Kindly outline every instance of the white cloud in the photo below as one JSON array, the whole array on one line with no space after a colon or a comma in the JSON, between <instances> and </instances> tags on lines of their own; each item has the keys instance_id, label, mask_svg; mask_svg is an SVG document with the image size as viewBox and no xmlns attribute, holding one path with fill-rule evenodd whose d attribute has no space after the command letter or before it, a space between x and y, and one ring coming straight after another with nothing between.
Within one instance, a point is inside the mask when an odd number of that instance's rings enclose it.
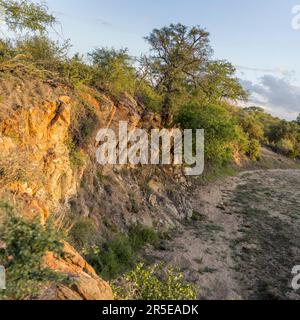
<instances>
[{"instance_id":1,"label":"white cloud","mask_svg":"<svg viewBox=\"0 0 300 320\"><path fill-rule=\"evenodd\" d=\"M282 77L277 77L273 75L265 75L260 78L260 82L256 84L251 81L245 80L241 80L242 85L249 91L251 95L250 99L250 103L262 106L268 111L277 116L283 117L287 119L291 120L295 119L300 112L300 87L292 84L288 78Z\"/></svg>"},{"instance_id":2,"label":"white cloud","mask_svg":"<svg viewBox=\"0 0 300 320\"><path fill-rule=\"evenodd\" d=\"M286 78L290 78L294 76L295 75L295 71L291 70L283 69L285 68L278 67L271 69L258 68L243 66L238 66L240 65L234 67L241 72L245 71L249 71L256 72L264 74L275 74Z\"/></svg>"}]
</instances>

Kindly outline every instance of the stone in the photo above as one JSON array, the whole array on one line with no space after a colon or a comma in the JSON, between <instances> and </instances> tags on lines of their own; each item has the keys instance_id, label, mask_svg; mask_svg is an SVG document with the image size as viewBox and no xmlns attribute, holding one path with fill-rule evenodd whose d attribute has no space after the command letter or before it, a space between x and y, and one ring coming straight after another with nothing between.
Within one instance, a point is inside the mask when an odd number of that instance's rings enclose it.
<instances>
[{"instance_id":1,"label":"stone","mask_svg":"<svg viewBox=\"0 0 300 320\"><path fill-rule=\"evenodd\" d=\"M156 195L152 194L151 194L149 198L149 202L153 207L157 207L158 204Z\"/></svg>"}]
</instances>

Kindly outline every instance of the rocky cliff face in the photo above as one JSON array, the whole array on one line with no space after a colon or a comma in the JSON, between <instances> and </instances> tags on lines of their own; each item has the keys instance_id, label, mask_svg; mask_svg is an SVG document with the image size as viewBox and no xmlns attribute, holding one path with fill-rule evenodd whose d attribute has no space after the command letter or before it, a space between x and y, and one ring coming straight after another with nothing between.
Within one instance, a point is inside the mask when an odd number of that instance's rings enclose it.
<instances>
[{"instance_id":1,"label":"rocky cliff face","mask_svg":"<svg viewBox=\"0 0 300 320\"><path fill-rule=\"evenodd\" d=\"M70 90L62 86L53 87L38 80L10 77L2 80L0 84L1 92L0 139L0 166L2 173L0 188L1 198L8 199L14 203L22 215L31 219L39 215L42 224L52 214L60 214L71 195L76 194L78 182L82 172L73 170L70 161L69 151L66 141L68 137L71 118L72 100L66 93ZM69 288L53 284L43 294L45 299L112 299L112 292L108 284L99 278L93 269L67 242L64 249L67 254L65 259L57 259L50 253L44 260L50 268L68 275L74 280L74 284Z\"/></svg>"},{"instance_id":2,"label":"rocky cliff face","mask_svg":"<svg viewBox=\"0 0 300 320\"><path fill-rule=\"evenodd\" d=\"M88 160L81 179L81 183L76 196L70 199L70 205L79 215L93 217L96 221L103 234L110 232L110 227L125 231L128 226L138 223L157 228L173 228L181 220L192 214L187 188L190 183L185 177L181 166L125 166L117 165L104 167L97 164L95 157L97 146L95 142L96 131L94 132L92 141L87 147ZM96 112L98 120L98 128L110 127L118 132L119 121L127 121L129 130L133 128L153 129L161 127L161 120L158 115L148 111L130 96L124 94L116 104L106 97L91 100L91 95L84 95L85 101L89 101Z\"/></svg>"},{"instance_id":3,"label":"rocky cliff face","mask_svg":"<svg viewBox=\"0 0 300 320\"><path fill-rule=\"evenodd\" d=\"M97 233L104 239L108 239L112 230L126 231L129 226L137 222L157 228L172 228L181 220L192 214L188 194L189 181L184 177L181 167L121 166L99 166L95 160L96 148L95 137L98 129L108 127L117 129L119 121L127 121L131 128L137 127L150 129L160 127L160 120L158 115L146 111L142 105L126 94L116 103L101 93L86 87L75 90L56 82L37 79L25 74L21 76L7 75L0 79L0 197L11 201L24 216L31 219L39 215L42 224L52 215L60 222L71 212L77 216L91 217L97 227ZM73 247L66 243L65 250L68 254L66 259L57 259L50 253L45 259L47 265L53 269L71 276L75 281L71 287L52 285L45 289L42 295L42 299L112 299L112 292L108 284L99 278L95 272Z\"/></svg>"}]
</instances>

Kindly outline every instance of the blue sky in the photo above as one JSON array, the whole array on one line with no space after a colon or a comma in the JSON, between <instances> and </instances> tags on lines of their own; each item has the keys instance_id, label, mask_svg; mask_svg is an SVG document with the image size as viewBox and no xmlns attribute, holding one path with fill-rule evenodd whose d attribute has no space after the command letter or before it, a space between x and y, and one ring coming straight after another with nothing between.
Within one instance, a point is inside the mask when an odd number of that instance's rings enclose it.
<instances>
[{"instance_id":1,"label":"blue sky","mask_svg":"<svg viewBox=\"0 0 300 320\"><path fill-rule=\"evenodd\" d=\"M251 101L261 105L274 114L293 120L300 111L300 30L293 30L291 26L292 15L291 11L293 6L300 5L300 0L204 0L85 0L47 0L49 7L57 16L62 26L55 28L66 38L70 38L73 45L73 51L85 53L98 46L117 47L115 48L127 47L132 55L139 55L147 50L147 44L142 38L149 34L152 29L179 22L189 25L199 25L209 31L211 35L211 43L215 53L215 58L228 60L238 67L238 74L246 88L253 93Z\"/></svg>"}]
</instances>

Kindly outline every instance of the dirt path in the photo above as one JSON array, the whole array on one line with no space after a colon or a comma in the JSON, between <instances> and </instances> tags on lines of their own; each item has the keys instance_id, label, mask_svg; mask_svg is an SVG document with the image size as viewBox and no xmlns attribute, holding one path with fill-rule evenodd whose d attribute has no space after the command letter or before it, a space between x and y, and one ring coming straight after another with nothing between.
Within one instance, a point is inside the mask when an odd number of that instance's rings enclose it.
<instances>
[{"instance_id":1,"label":"dirt path","mask_svg":"<svg viewBox=\"0 0 300 320\"><path fill-rule=\"evenodd\" d=\"M182 230L173 239L166 244L165 250L152 252L155 259L164 261L183 270L188 281L195 283L200 290L200 299L300 299L300 294L292 290L290 286L293 277L291 271L294 265L300 265L300 170L269 170L245 172L236 177L231 177L222 182L196 190L193 199L194 212L192 220L182 224Z\"/></svg>"}]
</instances>

